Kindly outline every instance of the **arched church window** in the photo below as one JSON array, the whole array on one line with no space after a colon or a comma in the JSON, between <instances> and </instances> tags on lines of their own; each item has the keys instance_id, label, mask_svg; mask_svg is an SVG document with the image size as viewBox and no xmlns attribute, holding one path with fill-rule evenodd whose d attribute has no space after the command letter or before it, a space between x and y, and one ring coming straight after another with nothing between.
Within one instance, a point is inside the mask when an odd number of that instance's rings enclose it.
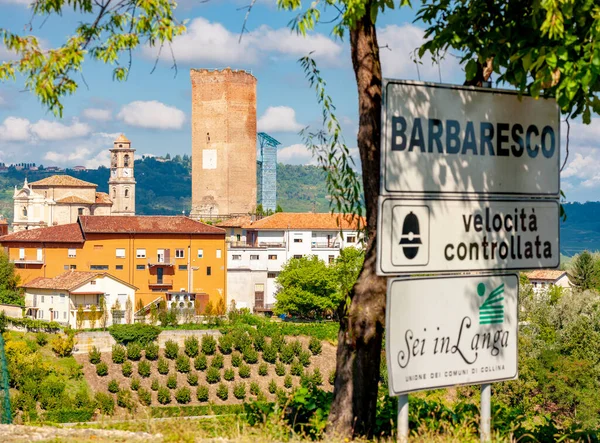
<instances>
[{"instance_id":1,"label":"arched church window","mask_svg":"<svg viewBox=\"0 0 600 443\"><path fill-rule=\"evenodd\" d=\"M117 165L117 163L118 159L117 154L114 154L112 158L112 162L111 163L112 167L116 167Z\"/></svg>"},{"instance_id":2,"label":"arched church window","mask_svg":"<svg viewBox=\"0 0 600 443\"><path fill-rule=\"evenodd\" d=\"M24 217L27 217L28 213L26 206L25 208L24 206L22 212Z\"/></svg>"},{"instance_id":3,"label":"arched church window","mask_svg":"<svg viewBox=\"0 0 600 443\"><path fill-rule=\"evenodd\" d=\"M129 155L127 153L124 157L124 165L125 167L129 167L130 159Z\"/></svg>"},{"instance_id":4,"label":"arched church window","mask_svg":"<svg viewBox=\"0 0 600 443\"><path fill-rule=\"evenodd\" d=\"M130 189L126 188L124 194L124 195L127 199L129 196L129 190Z\"/></svg>"}]
</instances>

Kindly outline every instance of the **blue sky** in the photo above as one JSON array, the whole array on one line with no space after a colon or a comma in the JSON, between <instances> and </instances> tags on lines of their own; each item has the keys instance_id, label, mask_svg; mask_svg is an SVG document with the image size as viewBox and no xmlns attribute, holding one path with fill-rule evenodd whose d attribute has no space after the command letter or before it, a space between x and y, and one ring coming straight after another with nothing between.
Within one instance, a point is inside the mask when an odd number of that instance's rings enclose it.
<instances>
[{"instance_id":1,"label":"blue sky","mask_svg":"<svg viewBox=\"0 0 600 443\"><path fill-rule=\"evenodd\" d=\"M305 164L311 161L310 154L301 144L298 130L307 125L318 126L321 111L297 61L312 50L327 82L329 94L333 97L348 145L354 147L358 121L356 90L347 41L336 40L330 35L331 25L322 25L305 39L290 32L287 24L294 14L277 10L274 0L258 0L247 22L248 32L238 44L245 13L243 0L213 0L206 3L192 0L181 0L177 13L178 19L189 19L188 32L174 42L172 47L178 70L175 76L169 49L164 49L155 71L151 74L157 52L143 47L134 54L132 69L127 82L112 81L111 68L95 62L86 62L76 95L65 99L64 118L59 120L41 106L32 94L23 91L22 82L0 84L0 162L34 162L46 165L95 167L108 164L107 150L115 136L121 132L127 135L138 155L191 154L189 68L233 68L250 70L257 78L257 113L259 129L267 132L283 143L278 157L283 163ZM460 84L465 75L454 57L449 56L438 66L426 58L417 69L409 54L422 43L423 24L413 23L414 11L404 8L384 14L378 22L378 36L382 51L382 67L386 77L421 80ZM575 121L571 126L569 163L563 172L562 186L569 200L578 201L595 200L600 186L600 157L596 141L600 135L600 127L593 124L588 128ZM58 46L71 34L81 17L68 12L62 17L52 17L45 22L39 19L33 22L32 32L43 40L45 46ZM0 28L22 31L32 18L26 0L0 0ZM9 58L10 54L0 46L0 61Z\"/></svg>"}]
</instances>

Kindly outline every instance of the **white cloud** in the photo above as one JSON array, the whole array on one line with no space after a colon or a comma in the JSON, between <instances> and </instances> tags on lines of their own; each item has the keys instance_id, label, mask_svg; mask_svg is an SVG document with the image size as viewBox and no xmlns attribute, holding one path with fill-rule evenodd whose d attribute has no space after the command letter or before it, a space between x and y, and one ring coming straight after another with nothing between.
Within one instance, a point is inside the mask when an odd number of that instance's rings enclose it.
<instances>
[{"instance_id":1,"label":"white cloud","mask_svg":"<svg viewBox=\"0 0 600 443\"><path fill-rule=\"evenodd\" d=\"M64 153L60 153L55 151L48 151L44 156L44 160L50 161L56 163L64 163L76 161L80 161L86 159L90 154L90 150L85 147L77 147L69 152Z\"/></svg>"},{"instance_id":2,"label":"white cloud","mask_svg":"<svg viewBox=\"0 0 600 443\"><path fill-rule=\"evenodd\" d=\"M295 110L286 106L275 106L273 107L268 107L263 115L259 119L257 123L257 128L259 131L272 132L299 132L303 127L303 125L297 122L296 119Z\"/></svg>"},{"instance_id":3,"label":"white cloud","mask_svg":"<svg viewBox=\"0 0 600 443\"><path fill-rule=\"evenodd\" d=\"M277 157L278 155L277 161L286 164L295 164L299 165L310 164L315 164L312 157L312 154L307 148L304 144L292 144L294 145L287 146L278 150Z\"/></svg>"},{"instance_id":4,"label":"white cloud","mask_svg":"<svg viewBox=\"0 0 600 443\"><path fill-rule=\"evenodd\" d=\"M26 6L28 7L32 2L32 0L0 0L0 6L1 4L18 5Z\"/></svg>"},{"instance_id":5,"label":"white cloud","mask_svg":"<svg viewBox=\"0 0 600 443\"><path fill-rule=\"evenodd\" d=\"M77 119L73 119L72 124L68 125L55 121L42 120L41 120L31 125L31 132L39 139L49 141L64 140L82 137L89 135L91 131L90 126L84 123L80 123Z\"/></svg>"},{"instance_id":6,"label":"white cloud","mask_svg":"<svg viewBox=\"0 0 600 443\"><path fill-rule=\"evenodd\" d=\"M20 142L30 140L31 136L30 129L31 125L29 120L23 118L13 117L7 117L1 125L0 123L0 140L8 142L12 141L15 142Z\"/></svg>"},{"instance_id":7,"label":"white cloud","mask_svg":"<svg viewBox=\"0 0 600 443\"><path fill-rule=\"evenodd\" d=\"M420 76L421 80L439 82L440 72L428 52L420 61L418 70L413 60L418 59L415 51L425 42L423 29L408 23L402 25L388 25L378 31L378 42L381 47L380 53L383 75L392 78L416 79ZM442 81L448 83L464 76L457 59L448 55L440 63Z\"/></svg>"},{"instance_id":8,"label":"white cloud","mask_svg":"<svg viewBox=\"0 0 600 443\"><path fill-rule=\"evenodd\" d=\"M189 22L187 33L176 38L172 44L173 54L178 62L212 65L217 68L233 65L253 65L264 62L265 58L269 55L273 57L288 57L297 58L305 55L314 50L313 58L332 64L342 51L342 45L319 33L311 33L305 36L298 35L287 28L273 29L265 25L243 35L240 43L239 38L239 31L231 32L220 23L211 22L204 18L200 17ZM155 58L159 51L155 48L145 47L144 52L148 57ZM164 49L161 54L162 60L171 61L170 51Z\"/></svg>"},{"instance_id":9,"label":"white cloud","mask_svg":"<svg viewBox=\"0 0 600 443\"><path fill-rule=\"evenodd\" d=\"M170 106L158 101L135 101L123 106L116 116L130 126L165 130L172 129L181 129L185 121L185 113L177 108Z\"/></svg>"},{"instance_id":10,"label":"white cloud","mask_svg":"<svg viewBox=\"0 0 600 443\"><path fill-rule=\"evenodd\" d=\"M82 113L83 117L93 120L103 121L107 121L112 119L112 113L109 109L93 108L85 108Z\"/></svg>"}]
</instances>

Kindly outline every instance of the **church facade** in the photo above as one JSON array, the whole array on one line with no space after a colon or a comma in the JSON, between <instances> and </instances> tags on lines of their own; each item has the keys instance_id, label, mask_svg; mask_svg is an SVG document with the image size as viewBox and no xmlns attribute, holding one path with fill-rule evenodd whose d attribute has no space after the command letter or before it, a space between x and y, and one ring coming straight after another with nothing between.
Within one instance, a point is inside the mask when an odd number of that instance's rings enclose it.
<instances>
[{"instance_id":1,"label":"church facade","mask_svg":"<svg viewBox=\"0 0 600 443\"><path fill-rule=\"evenodd\" d=\"M14 209L13 231L16 232L29 229L75 223L80 215L98 215L131 216L135 215L134 151L131 147L131 142L122 134L114 142L111 151L111 174L109 180L109 194L97 191L97 185L66 175L55 175L30 183L26 179L21 189L15 188L13 197Z\"/></svg>"}]
</instances>

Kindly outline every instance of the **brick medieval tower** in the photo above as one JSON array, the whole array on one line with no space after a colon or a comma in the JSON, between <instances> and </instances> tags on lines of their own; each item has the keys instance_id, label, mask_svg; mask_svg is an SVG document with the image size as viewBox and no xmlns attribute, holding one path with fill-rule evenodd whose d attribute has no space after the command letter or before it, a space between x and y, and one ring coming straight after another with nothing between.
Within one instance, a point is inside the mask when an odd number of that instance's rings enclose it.
<instances>
[{"instance_id":1,"label":"brick medieval tower","mask_svg":"<svg viewBox=\"0 0 600 443\"><path fill-rule=\"evenodd\" d=\"M247 214L255 209L257 196L256 171L256 78L245 71L233 71L228 68L221 71L213 70L191 70L192 94L192 204L191 217L196 218L222 216L233 214Z\"/></svg>"}]
</instances>

